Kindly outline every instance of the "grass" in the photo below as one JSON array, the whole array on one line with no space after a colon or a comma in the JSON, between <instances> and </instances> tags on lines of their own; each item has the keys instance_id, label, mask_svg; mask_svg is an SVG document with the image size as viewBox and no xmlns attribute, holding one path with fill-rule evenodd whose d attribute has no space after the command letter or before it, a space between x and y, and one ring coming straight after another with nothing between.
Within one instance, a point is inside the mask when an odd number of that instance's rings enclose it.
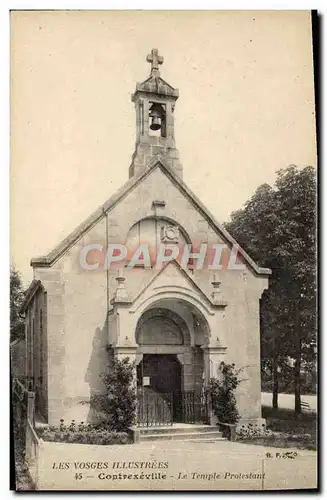
<instances>
[{"instance_id":1,"label":"grass","mask_svg":"<svg viewBox=\"0 0 327 500\"><path fill-rule=\"evenodd\" d=\"M304 411L298 415L296 415L293 409L286 408L282 408L274 409L269 406L262 406L262 417L268 419L276 419L280 420L284 422L294 422L289 424L290 426L295 425L300 422L316 422L317 415L315 411Z\"/></svg>"},{"instance_id":2,"label":"grass","mask_svg":"<svg viewBox=\"0 0 327 500\"><path fill-rule=\"evenodd\" d=\"M306 412L296 415L293 410L284 408L274 409L263 405L262 410L262 417L266 419L267 427L272 432L271 436L258 437L254 439L244 439L238 442L244 442L266 446L285 448L291 448L313 450L317 450L317 416L316 412Z\"/></svg>"},{"instance_id":3,"label":"grass","mask_svg":"<svg viewBox=\"0 0 327 500\"><path fill-rule=\"evenodd\" d=\"M269 407L263 407L262 412L263 418L266 418L268 428L273 431L281 434L281 438L285 443L285 447L290 447L290 446L302 449L317 450L317 416L316 412L303 412L297 416L293 410L287 409L273 409Z\"/></svg>"}]
</instances>

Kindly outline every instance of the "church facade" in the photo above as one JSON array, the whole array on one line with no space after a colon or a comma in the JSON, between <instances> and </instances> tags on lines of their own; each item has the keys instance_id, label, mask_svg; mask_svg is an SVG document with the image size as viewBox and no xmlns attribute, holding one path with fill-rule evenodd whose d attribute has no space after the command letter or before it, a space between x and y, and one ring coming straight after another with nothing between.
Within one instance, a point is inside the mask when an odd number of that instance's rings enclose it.
<instances>
[{"instance_id":1,"label":"church facade","mask_svg":"<svg viewBox=\"0 0 327 500\"><path fill-rule=\"evenodd\" d=\"M179 95L177 90L162 79L159 69L163 59L154 48L146 60L151 64L150 76L143 82L138 83L132 97L136 113L136 144L126 184L87 219L48 255L32 259L34 278L26 296L23 308L26 316L26 379L32 380L36 396L36 411L47 423L59 423L59 419L93 422L92 396L101 390L100 374L108 369L108 352L121 359L127 357L135 363L135 378L139 387L151 394L176 394L201 396L208 387L210 378L219 376L220 362L235 363L236 368L242 368L242 381L237 390L238 409L243 420L261 419L260 344L259 306L262 293L267 288L270 270L258 267L208 211L183 181L183 169L175 143L174 124L174 109ZM183 421L183 415L173 404L171 419Z\"/></svg>"}]
</instances>

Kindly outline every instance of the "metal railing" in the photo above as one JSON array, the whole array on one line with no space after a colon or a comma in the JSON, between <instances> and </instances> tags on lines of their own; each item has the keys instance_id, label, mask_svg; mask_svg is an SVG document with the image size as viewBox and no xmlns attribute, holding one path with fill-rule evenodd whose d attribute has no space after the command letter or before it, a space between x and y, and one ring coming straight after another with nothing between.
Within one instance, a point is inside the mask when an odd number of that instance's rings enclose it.
<instances>
[{"instance_id":1,"label":"metal railing","mask_svg":"<svg viewBox=\"0 0 327 500\"><path fill-rule=\"evenodd\" d=\"M140 389L138 393L137 402L137 422L139 426L163 426L171 425L175 422L186 423L209 423L210 407L210 395L208 390L201 393L196 393L193 391L184 391L167 393L163 393L152 391L143 391Z\"/></svg>"},{"instance_id":2,"label":"metal railing","mask_svg":"<svg viewBox=\"0 0 327 500\"><path fill-rule=\"evenodd\" d=\"M172 425L173 421L173 394L171 393L143 392L141 390L138 394L137 403L137 420L139 426L159 426Z\"/></svg>"},{"instance_id":3,"label":"metal railing","mask_svg":"<svg viewBox=\"0 0 327 500\"><path fill-rule=\"evenodd\" d=\"M208 423L209 419L209 407L210 401L209 396L209 392L207 391L200 393L196 393L193 391L181 391L183 392L174 393L174 406L175 412L174 419L179 422L190 423Z\"/></svg>"}]
</instances>

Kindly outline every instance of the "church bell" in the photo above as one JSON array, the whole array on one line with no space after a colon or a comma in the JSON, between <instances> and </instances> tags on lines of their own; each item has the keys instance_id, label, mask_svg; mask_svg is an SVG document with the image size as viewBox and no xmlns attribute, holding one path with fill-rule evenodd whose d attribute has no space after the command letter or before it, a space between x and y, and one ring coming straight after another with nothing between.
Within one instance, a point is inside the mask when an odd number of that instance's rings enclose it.
<instances>
[{"instance_id":1,"label":"church bell","mask_svg":"<svg viewBox=\"0 0 327 500\"><path fill-rule=\"evenodd\" d=\"M151 119L150 129L156 131L162 128L162 122L164 115L164 111L163 107L159 104L158 103L154 103L151 107L150 111L150 115Z\"/></svg>"}]
</instances>

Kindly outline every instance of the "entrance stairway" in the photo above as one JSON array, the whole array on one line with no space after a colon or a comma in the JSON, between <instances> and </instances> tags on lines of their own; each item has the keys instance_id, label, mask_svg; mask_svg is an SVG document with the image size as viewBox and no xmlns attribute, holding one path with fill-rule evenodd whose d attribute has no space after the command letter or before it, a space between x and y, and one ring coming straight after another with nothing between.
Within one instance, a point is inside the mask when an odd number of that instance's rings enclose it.
<instances>
[{"instance_id":1,"label":"entrance stairway","mask_svg":"<svg viewBox=\"0 0 327 500\"><path fill-rule=\"evenodd\" d=\"M202 425L198 424L173 424L172 426L144 427L140 427L140 442L151 441L170 441L174 440L183 441L209 442L224 441L226 440L216 426Z\"/></svg>"}]
</instances>

